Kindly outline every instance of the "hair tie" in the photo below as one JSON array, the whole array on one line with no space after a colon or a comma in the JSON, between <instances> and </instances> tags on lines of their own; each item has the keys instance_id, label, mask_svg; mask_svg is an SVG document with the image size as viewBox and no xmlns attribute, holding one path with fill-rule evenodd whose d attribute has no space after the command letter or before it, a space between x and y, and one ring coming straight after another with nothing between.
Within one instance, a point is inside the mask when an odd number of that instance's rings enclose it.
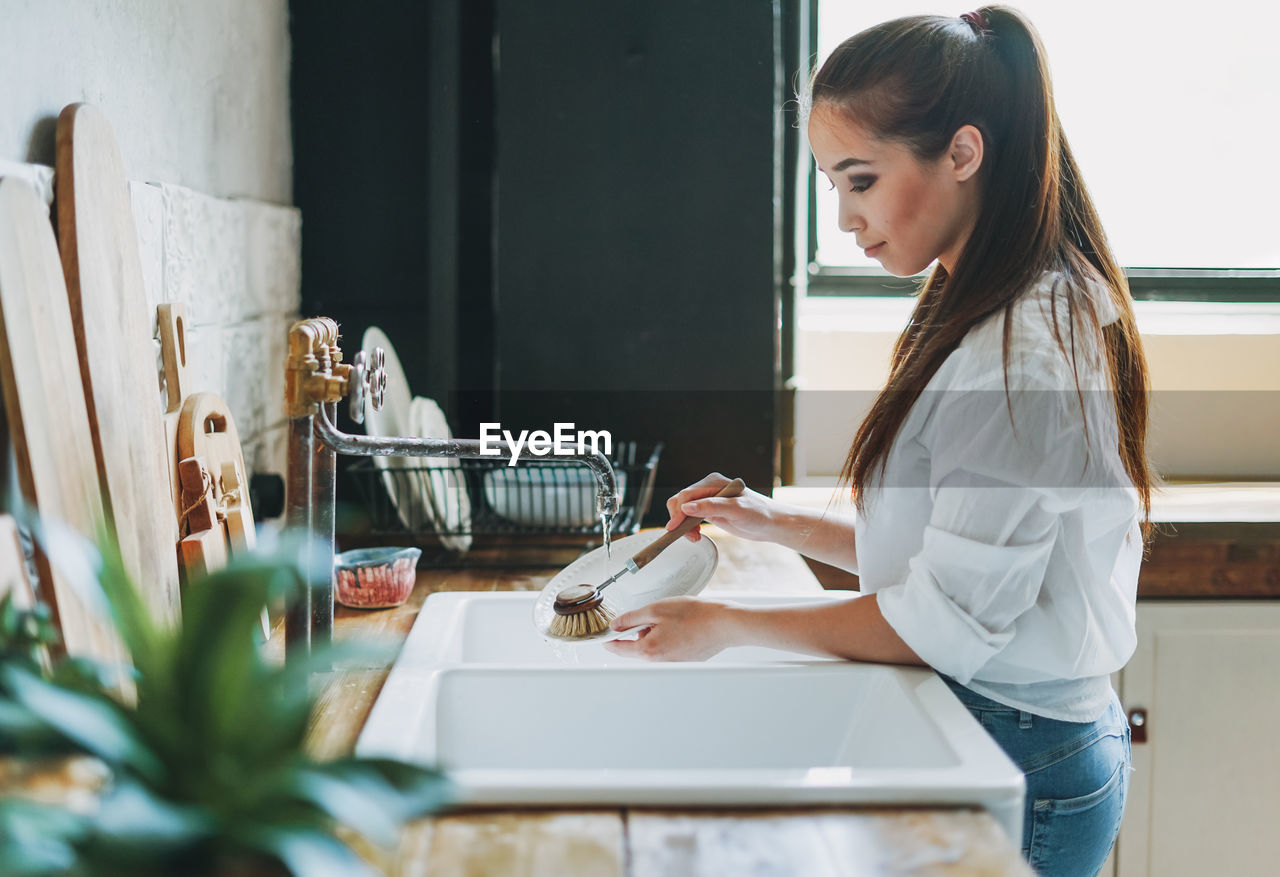
<instances>
[{"instance_id":1,"label":"hair tie","mask_svg":"<svg viewBox=\"0 0 1280 877\"><path fill-rule=\"evenodd\" d=\"M963 13L960 18L972 26L978 34L987 34L991 33L991 29L990 24L986 16L982 12L976 11Z\"/></svg>"}]
</instances>

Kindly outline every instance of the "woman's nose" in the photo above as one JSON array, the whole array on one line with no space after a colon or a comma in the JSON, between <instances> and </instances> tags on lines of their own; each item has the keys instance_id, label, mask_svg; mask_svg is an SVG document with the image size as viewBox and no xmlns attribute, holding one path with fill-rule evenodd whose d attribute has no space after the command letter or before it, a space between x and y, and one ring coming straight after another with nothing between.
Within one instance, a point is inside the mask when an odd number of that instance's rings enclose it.
<instances>
[{"instance_id":1,"label":"woman's nose","mask_svg":"<svg viewBox=\"0 0 1280 877\"><path fill-rule=\"evenodd\" d=\"M860 231L865 228L865 222L857 212L841 206L838 217L838 225L841 231L847 233L852 233Z\"/></svg>"}]
</instances>

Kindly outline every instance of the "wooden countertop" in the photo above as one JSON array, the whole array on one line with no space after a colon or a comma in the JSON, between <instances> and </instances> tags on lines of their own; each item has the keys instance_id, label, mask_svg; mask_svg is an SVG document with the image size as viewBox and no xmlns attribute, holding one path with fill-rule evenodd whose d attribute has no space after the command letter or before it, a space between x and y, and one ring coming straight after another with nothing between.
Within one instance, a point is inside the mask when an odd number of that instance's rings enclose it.
<instances>
[{"instance_id":1,"label":"wooden countertop","mask_svg":"<svg viewBox=\"0 0 1280 877\"><path fill-rule=\"evenodd\" d=\"M636 808L583 810L521 809L455 812L408 826L395 857L378 863L389 875L521 875L525 877L660 877L770 874L782 877L846 877L904 873L938 875L1027 875L1031 873L993 817L979 809L881 808L801 808L770 810L665 810ZM554 573L544 568L420 570L415 591L403 607L374 611L336 609L335 637L368 636L403 641L428 594L448 590L539 590ZM758 590L773 593L818 593L822 588L799 555L774 545L747 542L708 526L720 549L720 564L707 590ZM325 682L309 734L308 747L318 757L349 755L389 670L389 664L333 673ZM278 630L267 648L278 656L282 653L282 632ZM567 565L578 551L567 550L559 566ZM543 551L535 560L560 559Z\"/></svg>"}]
</instances>

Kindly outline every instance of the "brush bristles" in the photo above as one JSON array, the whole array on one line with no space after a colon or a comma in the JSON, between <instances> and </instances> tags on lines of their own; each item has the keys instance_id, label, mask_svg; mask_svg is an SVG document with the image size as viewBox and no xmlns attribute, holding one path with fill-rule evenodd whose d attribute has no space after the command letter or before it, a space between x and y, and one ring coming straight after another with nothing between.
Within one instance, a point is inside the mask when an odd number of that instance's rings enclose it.
<instances>
[{"instance_id":1,"label":"brush bristles","mask_svg":"<svg viewBox=\"0 0 1280 877\"><path fill-rule=\"evenodd\" d=\"M615 610L606 602L602 601L598 607L570 615L555 615L547 631L547 635L559 639L577 639L597 635L607 630L616 616Z\"/></svg>"}]
</instances>

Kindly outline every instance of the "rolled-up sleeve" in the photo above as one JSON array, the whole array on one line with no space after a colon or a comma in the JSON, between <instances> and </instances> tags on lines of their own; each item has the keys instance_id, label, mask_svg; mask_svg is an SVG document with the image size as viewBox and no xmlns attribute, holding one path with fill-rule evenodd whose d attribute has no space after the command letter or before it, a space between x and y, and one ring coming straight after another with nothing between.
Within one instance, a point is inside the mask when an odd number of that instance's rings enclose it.
<instances>
[{"instance_id":1,"label":"rolled-up sleeve","mask_svg":"<svg viewBox=\"0 0 1280 877\"><path fill-rule=\"evenodd\" d=\"M1084 427L1075 393L1024 385L1006 398L1002 380L975 390L953 390L939 395L920 439L930 449L929 486L933 504L920 550L910 559L905 580L878 590L878 603L884 618L921 659L964 684L1012 640L1020 617L1037 602L1062 524L1062 511L1078 503L1082 487L1093 478Z\"/></svg>"}]
</instances>

